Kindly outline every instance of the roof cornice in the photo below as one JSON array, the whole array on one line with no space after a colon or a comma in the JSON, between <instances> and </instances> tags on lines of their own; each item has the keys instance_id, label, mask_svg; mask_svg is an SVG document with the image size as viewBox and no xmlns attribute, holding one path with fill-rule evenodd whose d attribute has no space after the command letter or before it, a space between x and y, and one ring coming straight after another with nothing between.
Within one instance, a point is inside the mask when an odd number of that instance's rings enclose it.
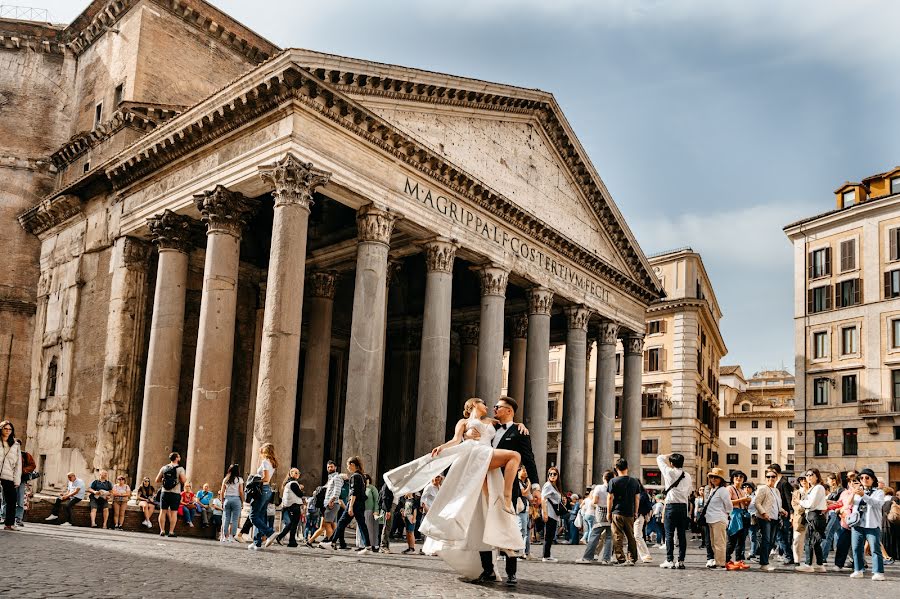
<instances>
[{"instance_id":1,"label":"roof cornice","mask_svg":"<svg viewBox=\"0 0 900 599\"><path fill-rule=\"evenodd\" d=\"M564 236L442 156L438 155L294 61L288 51L274 58L266 65L244 75L230 85L143 137L105 165L106 173L116 188L124 188L184 155L229 133L287 102L295 101L341 126L443 184L523 232L552 246L563 255L647 303L657 300L659 295L649 270L639 283L594 253ZM618 246L628 242L621 232L614 239ZM603 211L604 218L612 223L615 219L610 211ZM600 207L602 197L595 192L595 203ZM632 249L633 260L638 257Z\"/></svg>"},{"instance_id":2,"label":"roof cornice","mask_svg":"<svg viewBox=\"0 0 900 599\"><path fill-rule=\"evenodd\" d=\"M28 232L35 235L39 235L57 225L62 223L75 216L81 212L81 200L75 195L62 195L43 200L19 216L18 220L21 226Z\"/></svg>"}]
</instances>

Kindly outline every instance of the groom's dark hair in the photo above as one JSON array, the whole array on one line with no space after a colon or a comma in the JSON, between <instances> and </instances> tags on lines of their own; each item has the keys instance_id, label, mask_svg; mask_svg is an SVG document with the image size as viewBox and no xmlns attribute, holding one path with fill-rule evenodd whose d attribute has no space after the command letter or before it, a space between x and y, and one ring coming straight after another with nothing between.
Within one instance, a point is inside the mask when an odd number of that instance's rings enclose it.
<instances>
[{"instance_id":1,"label":"groom's dark hair","mask_svg":"<svg viewBox=\"0 0 900 599\"><path fill-rule=\"evenodd\" d=\"M510 406L514 413L518 411L518 404L514 398L507 396L501 396L498 401L502 401Z\"/></svg>"}]
</instances>

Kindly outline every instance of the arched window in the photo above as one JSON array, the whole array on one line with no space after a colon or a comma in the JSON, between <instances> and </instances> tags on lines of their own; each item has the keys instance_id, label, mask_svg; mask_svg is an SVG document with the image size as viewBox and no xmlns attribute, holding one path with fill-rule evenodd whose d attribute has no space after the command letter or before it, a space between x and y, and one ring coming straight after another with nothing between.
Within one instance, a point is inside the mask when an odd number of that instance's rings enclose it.
<instances>
[{"instance_id":1,"label":"arched window","mask_svg":"<svg viewBox=\"0 0 900 599\"><path fill-rule=\"evenodd\" d=\"M748 403L742 403L741 406L741 411L744 412L750 412L751 410L751 405Z\"/></svg>"}]
</instances>

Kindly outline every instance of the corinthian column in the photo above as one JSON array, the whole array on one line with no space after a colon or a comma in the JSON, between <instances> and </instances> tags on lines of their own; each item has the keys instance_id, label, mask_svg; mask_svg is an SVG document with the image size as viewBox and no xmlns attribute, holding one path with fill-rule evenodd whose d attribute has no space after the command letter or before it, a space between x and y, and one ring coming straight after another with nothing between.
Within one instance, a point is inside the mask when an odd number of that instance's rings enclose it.
<instances>
[{"instance_id":1,"label":"corinthian column","mask_svg":"<svg viewBox=\"0 0 900 599\"><path fill-rule=\"evenodd\" d=\"M330 174L300 161L290 154L271 166L259 167L262 180L274 186L274 213L267 283L254 427L254 456L262 444L271 442L281 455L290 456L293 445L304 279L309 214L315 190L329 181Z\"/></svg>"},{"instance_id":2,"label":"corinthian column","mask_svg":"<svg viewBox=\"0 0 900 599\"><path fill-rule=\"evenodd\" d=\"M475 395L477 370L478 348L479 332L480 328L478 323L468 323L460 326L459 330L461 349L461 381L458 413L462 414L462 409L466 400Z\"/></svg>"},{"instance_id":3,"label":"corinthian column","mask_svg":"<svg viewBox=\"0 0 900 599\"><path fill-rule=\"evenodd\" d=\"M476 268L481 280L481 299L480 328L476 377L476 396L482 398L488 406L493 406L500 397L502 370L504 326L505 295L509 271L496 265L488 265Z\"/></svg>"},{"instance_id":4,"label":"corinthian column","mask_svg":"<svg viewBox=\"0 0 900 599\"><path fill-rule=\"evenodd\" d=\"M629 333L623 339L625 355L624 362L624 375L621 432L621 456L628 460L630 472L637 477L641 477L641 411L642 371L643 361L642 357L644 338L642 334Z\"/></svg>"},{"instance_id":5,"label":"corinthian column","mask_svg":"<svg viewBox=\"0 0 900 599\"><path fill-rule=\"evenodd\" d=\"M618 325L609 321L603 321L600 326L598 341L595 390L593 455L592 466L592 480L596 483L602 480L602 473L613 466L614 456L616 369L615 365L616 345L619 329Z\"/></svg>"},{"instance_id":6,"label":"corinthian column","mask_svg":"<svg viewBox=\"0 0 900 599\"><path fill-rule=\"evenodd\" d=\"M321 482L322 469L324 458L324 447L329 381L329 368L332 336L333 308L337 275L332 271L313 273L310 279L312 286L309 302L308 340L306 349L300 419L298 458L302 479L307 488L313 488Z\"/></svg>"},{"instance_id":7,"label":"corinthian column","mask_svg":"<svg viewBox=\"0 0 900 599\"><path fill-rule=\"evenodd\" d=\"M149 219L148 224L158 251L157 277L153 306L141 422L137 477L149 476L167 461L174 439L182 355L183 330L192 219L167 210L162 214Z\"/></svg>"},{"instance_id":8,"label":"corinthian column","mask_svg":"<svg viewBox=\"0 0 900 599\"><path fill-rule=\"evenodd\" d=\"M194 196L195 203L207 227L207 241L195 363L189 431L187 463L188 478L197 481L217 481L223 475L232 377L234 337L241 232L256 203L219 185L213 190Z\"/></svg>"},{"instance_id":9,"label":"corinthian column","mask_svg":"<svg viewBox=\"0 0 900 599\"><path fill-rule=\"evenodd\" d=\"M112 273L106 333L105 354L99 409L99 422L94 466L95 470L108 469L114 478L117 474L127 474L131 468L137 430L139 374L139 365L142 361L147 285L147 263L151 247L144 240L131 237L121 237L116 240L112 255Z\"/></svg>"},{"instance_id":10,"label":"corinthian column","mask_svg":"<svg viewBox=\"0 0 900 599\"><path fill-rule=\"evenodd\" d=\"M507 394L518 402L519 409L516 415L516 420L521 422L524 411L525 401L524 397L526 364L526 355L528 324L528 314L519 314L513 319L512 328L512 337L510 346Z\"/></svg>"},{"instance_id":11,"label":"corinthian column","mask_svg":"<svg viewBox=\"0 0 900 599\"><path fill-rule=\"evenodd\" d=\"M562 474L566 488L582 492L585 487L584 483L585 411L585 382L587 326L591 312L582 306L576 306L565 309L568 324L565 357L565 372L563 396L563 413L560 463L562 464Z\"/></svg>"},{"instance_id":12,"label":"corinthian column","mask_svg":"<svg viewBox=\"0 0 900 599\"><path fill-rule=\"evenodd\" d=\"M443 442L445 435L449 370L453 265L457 245L450 240L443 238L438 238L425 244L427 274L421 344L415 443L415 456L422 455Z\"/></svg>"},{"instance_id":13,"label":"corinthian column","mask_svg":"<svg viewBox=\"0 0 900 599\"><path fill-rule=\"evenodd\" d=\"M548 407L548 384L550 323L553 301L553 294L551 290L543 287L537 287L529 290L528 295L529 308L528 315L528 336L526 350L525 403L526 408L524 422L530 432L536 467L541 480L546 474Z\"/></svg>"},{"instance_id":14,"label":"corinthian column","mask_svg":"<svg viewBox=\"0 0 900 599\"><path fill-rule=\"evenodd\" d=\"M389 245L396 217L389 212L367 204L358 212L358 244L348 369L348 380L345 406L342 454L344 461L355 455L361 457L368 472L374 473L377 465L382 405L382 389L385 341L387 274Z\"/></svg>"}]
</instances>

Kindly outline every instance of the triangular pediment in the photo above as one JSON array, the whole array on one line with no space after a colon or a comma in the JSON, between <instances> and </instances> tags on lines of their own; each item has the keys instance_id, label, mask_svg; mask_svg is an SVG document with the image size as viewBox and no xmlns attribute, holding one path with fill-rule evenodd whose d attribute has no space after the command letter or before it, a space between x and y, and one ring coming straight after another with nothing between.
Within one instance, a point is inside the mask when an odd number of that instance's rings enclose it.
<instances>
[{"instance_id":1,"label":"triangular pediment","mask_svg":"<svg viewBox=\"0 0 900 599\"><path fill-rule=\"evenodd\" d=\"M358 100L387 121L493 188L521 208L549 225L573 241L595 253L620 270L627 271L626 263L603 229L600 222L571 179L566 166L560 160L536 119L528 118L503 118L505 113L476 113L442 109L433 105L424 110L419 106L366 102L363 97Z\"/></svg>"}]
</instances>

